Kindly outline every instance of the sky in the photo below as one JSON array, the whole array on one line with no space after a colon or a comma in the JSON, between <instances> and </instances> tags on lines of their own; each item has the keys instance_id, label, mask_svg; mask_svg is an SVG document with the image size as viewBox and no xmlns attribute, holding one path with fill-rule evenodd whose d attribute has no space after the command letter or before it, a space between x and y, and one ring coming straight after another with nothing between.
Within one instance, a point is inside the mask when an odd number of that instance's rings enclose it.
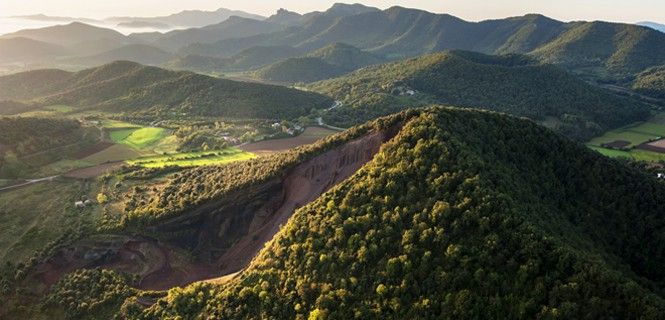
<instances>
[{"instance_id":1,"label":"sky","mask_svg":"<svg viewBox=\"0 0 665 320\"><path fill-rule=\"evenodd\" d=\"M433 12L450 14L472 21L521 15L528 13L540 13L563 21L580 20L600 20L622 22L654 21L665 24L665 0L363 0L363 4L384 8L396 5L427 10ZM24 15L41 13L51 15L75 17L102 18L112 16L150 16L165 15L189 9L212 10L222 7L246 11L264 15L270 15L280 8L284 8L301 13L326 9L337 1L315 0L191 0L114 0L110 1L86 0L0 0L0 16Z\"/></svg>"}]
</instances>

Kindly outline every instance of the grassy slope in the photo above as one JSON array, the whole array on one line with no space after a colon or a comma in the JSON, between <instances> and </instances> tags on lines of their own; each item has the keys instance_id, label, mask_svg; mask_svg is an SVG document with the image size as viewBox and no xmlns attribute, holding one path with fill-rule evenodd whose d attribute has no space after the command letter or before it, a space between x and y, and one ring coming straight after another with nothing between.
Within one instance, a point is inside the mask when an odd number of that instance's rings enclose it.
<instances>
[{"instance_id":1,"label":"grassy slope","mask_svg":"<svg viewBox=\"0 0 665 320\"><path fill-rule=\"evenodd\" d=\"M113 142L130 146L136 149L143 149L153 145L159 141L167 137L170 133L168 129L149 127L145 127L138 129L129 129L115 130L110 132L110 137Z\"/></svg>"},{"instance_id":2,"label":"grassy slope","mask_svg":"<svg viewBox=\"0 0 665 320\"><path fill-rule=\"evenodd\" d=\"M69 228L74 227L83 222L90 223L95 221L101 213L100 208L87 209L83 211L74 208L74 202L80 200L83 195L94 199L96 193L94 192L95 186L85 182L68 180L37 184L12 191L0 193L0 227L3 231L0 235L0 264L9 261L13 263L25 262L36 251L43 249L47 243L59 237Z\"/></svg>"}]
</instances>

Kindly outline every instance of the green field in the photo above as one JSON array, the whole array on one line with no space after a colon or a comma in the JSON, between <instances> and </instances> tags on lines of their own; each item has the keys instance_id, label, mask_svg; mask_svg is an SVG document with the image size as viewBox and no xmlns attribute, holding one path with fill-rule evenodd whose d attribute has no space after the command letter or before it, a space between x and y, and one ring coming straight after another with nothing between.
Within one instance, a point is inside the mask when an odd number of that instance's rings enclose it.
<instances>
[{"instance_id":1,"label":"green field","mask_svg":"<svg viewBox=\"0 0 665 320\"><path fill-rule=\"evenodd\" d=\"M153 156L130 161L127 163L131 165L136 165L148 168L158 168L170 166L189 167L197 166L220 165L238 161L243 161L255 158L257 155L235 148L225 148L227 149L216 151L193 152L187 153L181 153L169 155Z\"/></svg>"},{"instance_id":2,"label":"green field","mask_svg":"<svg viewBox=\"0 0 665 320\"><path fill-rule=\"evenodd\" d=\"M607 156L617 158L619 157L645 161L656 161L665 160L665 153L660 153L636 149L632 149L628 151L616 150L602 147L603 144L610 143L616 141L626 141L630 142L629 149L649 141L661 137L665 137L665 125L661 120L665 118L664 114L659 114L648 122L641 123L606 132L603 136L597 137L586 143L588 147Z\"/></svg>"},{"instance_id":3,"label":"green field","mask_svg":"<svg viewBox=\"0 0 665 320\"><path fill-rule=\"evenodd\" d=\"M161 128L149 127L143 127L145 128L126 129L114 130L110 132L110 137L113 142L126 145L138 149L143 149L156 143L170 134L169 130Z\"/></svg>"},{"instance_id":4,"label":"green field","mask_svg":"<svg viewBox=\"0 0 665 320\"><path fill-rule=\"evenodd\" d=\"M93 163L81 160L64 159L59 161L49 164L40 168L36 176L43 177L56 175L73 170L94 165L96 163Z\"/></svg>"},{"instance_id":5,"label":"green field","mask_svg":"<svg viewBox=\"0 0 665 320\"><path fill-rule=\"evenodd\" d=\"M146 155L140 151L123 144L119 144L110 147L100 152L94 154L82 159L82 161L96 165L108 162L124 161L130 159L135 159L140 157Z\"/></svg>"}]
</instances>

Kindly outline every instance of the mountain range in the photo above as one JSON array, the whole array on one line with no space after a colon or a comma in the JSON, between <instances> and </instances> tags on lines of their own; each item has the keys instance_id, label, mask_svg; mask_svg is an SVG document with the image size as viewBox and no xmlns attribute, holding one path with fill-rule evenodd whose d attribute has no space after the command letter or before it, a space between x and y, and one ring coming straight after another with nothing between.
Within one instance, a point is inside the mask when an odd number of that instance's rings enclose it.
<instances>
[{"instance_id":1,"label":"mountain range","mask_svg":"<svg viewBox=\"0 0 665 320\"><path fill-rule=\"evenodd\" d=\"M309 51L318 49L336 42L342 42L390 59L410 57L451 49L474 51L489 54L502 54L513 53L528 54L544 62L556 63L572 71L591 71L592 76L601 77L607 74L613 78L619 79L652 66L664 64L665 35L652 29L633 25L599 22L583 22L565 23L539 15L535 15L477 22L468 22L452 16L399 7L394 7L383 11L371 11L339 16L326 12L311 16L305 22L281 31L242 38L228 39L209 44L201 43L183 47L180 52L184 54L227 56L253 46L287 45ZM585 46L594 49L585 53ZM570 61L579 61L576 65Z\"/></svg>"},{"instance_id":2,"label":"mountain range","mask_svg":"<svg viewBox=\"0 0 665 320\"><path fill-rule=\"evenodd\" d=\"M208 115L249 118L290 118L306 115L313 108L327 108L333 103L330 99L322 95L281 87L219 79L188 72L178 72L140 65L136 63L121 61L74 73L60 70L39 70L0 77L0 95L6 100L12 100L38 106L60 105L62 104L87 109L134 113Z\"/></svg>"},{"instance_id":3,"label":"mountain range","mask_svg":"<svg viewBox=\"0 0 665 320\"><path fill-rule=\"evenodd\" d=\"M86 43L106 41L115 47L106 46L109 51L128 44L141 44L153 46L184 58L206 57L207 64L214 58L230 58L246 50L267 50L274 47L290 47L303 54L321 49L335 43L345 43L386 60L402 59L447 50L464 50L490 54L526 54L543 63L552 63L583 76L589 81L608 82L629 86L635 75L649 68L665 65L665 34L650 28L635 25L603 22L574 22L566 23L535 14L480 22L468 22L450 15L400 7L393 7L385 10L359 5L336 4L326 11L302 14L281 10L267 19L239 14L206 26L162 33L139 33L125 36L114 31L85 25L79 23L36 30L26 30L3 36L1 38L22 37L63 46L82 45ZM320 62L316 63L330 74L336 74ZM246 70L255 70L266 65L250 65ZM73 50L75 56L99 54L103 52L79 54ZM222 10L218 14L229 15L228 11ZM312 67L314 60L306 60ZM287 58L299 58L295 55Z\"/></svg>"},{"instance_id":4,"label":"mountain range","mask_svg":"<svg viewBox=\"0 0 665 320\"><path fill-rule=\"evenodd\" d=\"M259 20L265 19L266 17L237 10L231 10L224 8L220 8L214 11L192 10L187 10L166 16L152 17L113 17L105 19L105 21L120 24L136 24L163 25L169 27L203 27L209 25L220 23L234 16Z\"/></svg>"},{"instance_id":5,"label":"mountain range","mask_svg":"<svg viewBox=\"0 0 665 320\"><path fill-rule=\"evenodd\" d=\"M128 38L124 35L114 30L94 26L78 22L74 22L64 25L59 25L36 29L27 29L0 36L1 39L7 39L21 37L64 46L75 45L91 41L96 41L103 40L123 43L128 42Z\"/></svg>"}]
</instances>

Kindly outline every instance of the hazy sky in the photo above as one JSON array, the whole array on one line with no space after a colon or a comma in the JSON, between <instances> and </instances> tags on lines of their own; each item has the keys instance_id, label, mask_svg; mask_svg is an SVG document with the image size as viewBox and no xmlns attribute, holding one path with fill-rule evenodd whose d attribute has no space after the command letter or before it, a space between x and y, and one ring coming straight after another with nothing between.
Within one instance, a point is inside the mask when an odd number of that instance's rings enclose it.
<instances>
[{"instance_id":1,"label":"hazy sky","mask_svg":"<svg viewBox=\"0 0 665 320\"><path fill-rule=\"evenodd\" d=\"M665 0L364 0L363 4L384 8L396 5L423 9L434 12L447 13L469 20L479 20L519 15L527 13L541 13L562 20L600 20L630 22L647 20L665 23ZM50 15L89 17L97 18L122 15L141 16L165 15L187 9L195 9L210 10L223 7L248 11L265 15L269 15L281 7L302 13L317 10L324 10L337 1L315 0L247 0L241 1L215 0L61 0L0 0L0 16L4 16L43 13Z\"/></svg>"}]
</instances>

